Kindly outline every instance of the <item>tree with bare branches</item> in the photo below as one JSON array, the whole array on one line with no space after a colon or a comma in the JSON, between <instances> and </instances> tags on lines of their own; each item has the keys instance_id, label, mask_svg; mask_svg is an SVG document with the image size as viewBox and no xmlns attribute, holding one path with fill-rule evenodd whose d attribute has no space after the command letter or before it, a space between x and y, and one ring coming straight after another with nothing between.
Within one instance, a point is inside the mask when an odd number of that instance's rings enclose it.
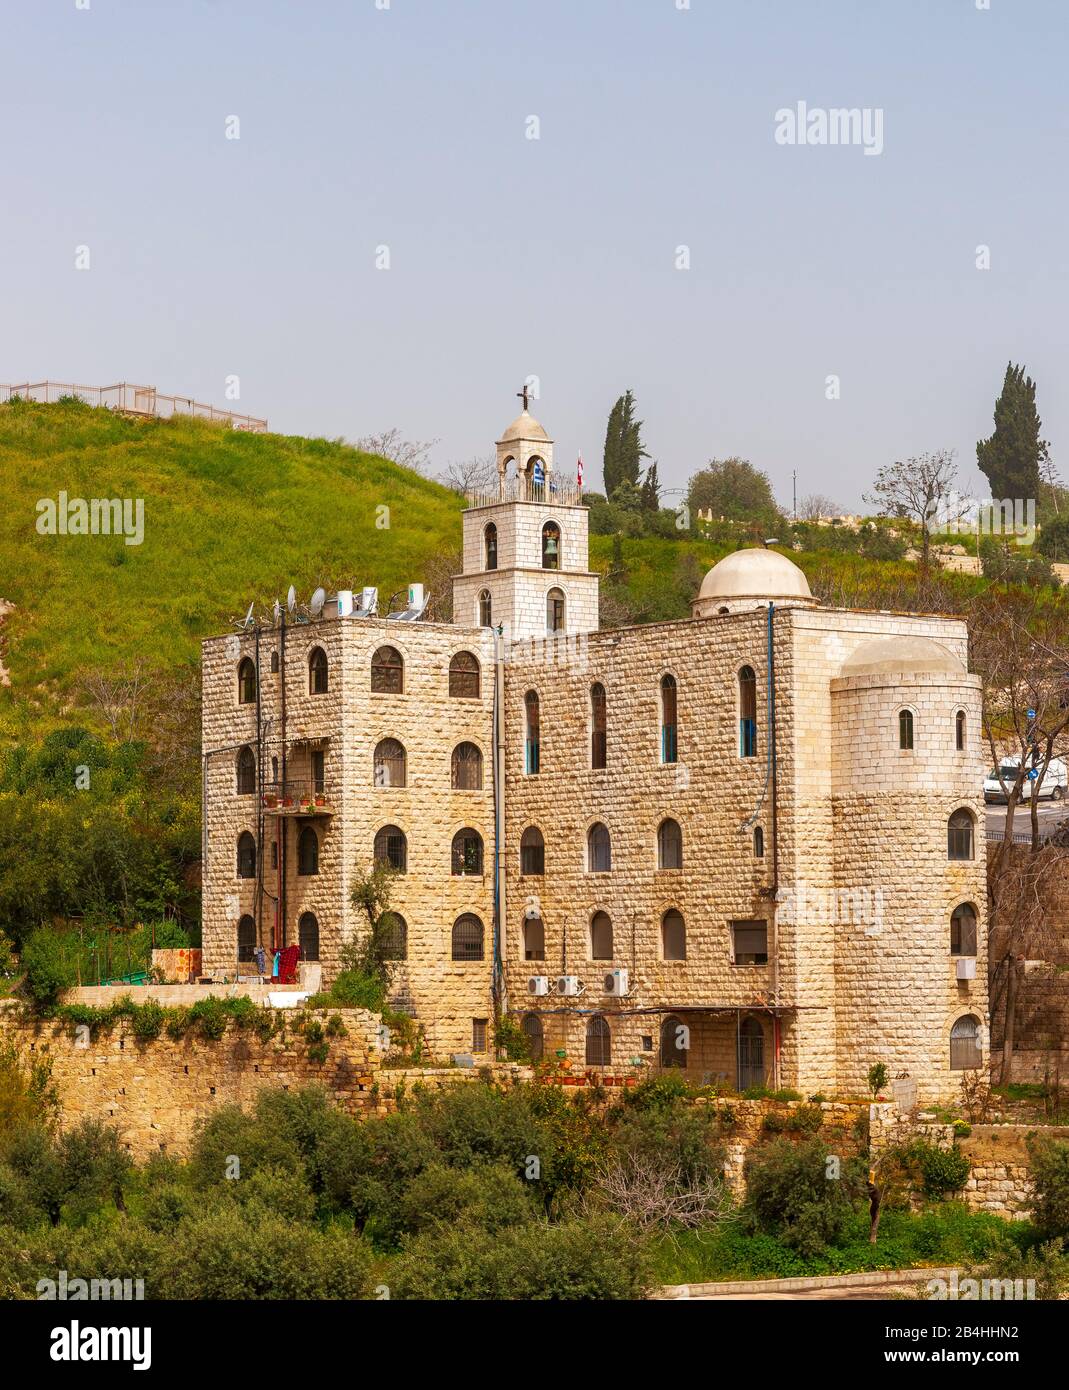
<instances>
[{"instance_id":1,"label":"tree with bare branches","mask_svg":"<svg viewBox=\"0 0 1069 1390\"><path fill-rule=\"evenodd\" d=\"M923 567L928 567L931 535L951 521L958 521L963 513L956 494L957 474L955 451L945 449L899 461L881 468L876 475L873 492L865 495L864 501L878 507L880 515L912 520L920 527L922 544L921 561Z\"/></svg>"}]
</instances>

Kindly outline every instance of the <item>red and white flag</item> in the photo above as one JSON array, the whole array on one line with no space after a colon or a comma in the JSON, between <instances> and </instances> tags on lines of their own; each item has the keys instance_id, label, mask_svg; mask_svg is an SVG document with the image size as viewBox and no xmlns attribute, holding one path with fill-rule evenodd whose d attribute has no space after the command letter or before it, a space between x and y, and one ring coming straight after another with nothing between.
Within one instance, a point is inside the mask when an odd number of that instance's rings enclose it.
<instances>
[{"instance_id":1,"label":"red and white flag","mask_svg":"<svg viewBox=\"0 0 1069 1390\"><path fill-rule=\"evenodd\" d=\"M580 451L577 462L577 487L581 490L583 486L583 465L582 456Z\"/></svg>"}]
</instances>

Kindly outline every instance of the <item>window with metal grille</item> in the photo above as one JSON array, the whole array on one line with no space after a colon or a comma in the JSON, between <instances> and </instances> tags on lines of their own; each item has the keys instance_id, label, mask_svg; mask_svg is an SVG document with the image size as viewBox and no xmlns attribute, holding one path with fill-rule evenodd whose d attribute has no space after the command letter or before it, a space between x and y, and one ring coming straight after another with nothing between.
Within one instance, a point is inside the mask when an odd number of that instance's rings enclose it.
<instances>
[{"instance_id":1,"label":"window with metal grille","mask_svg":"<svg viewBox=\"0 0 1069 1390\"><path fill-rule=\"evenodd\" d=\"M239 703L248 704L255 704L257 696L257 682L255 665L250 658L243 658L238 667L238 695Z\"/></svg>"},{"instance_id":2,"label":"window with metal grille","mask_svg":"<svg viewBox=\"0 0 1069 1390\"><path fill-rule=\"evenodd\" d=\"M455 921L452 931L452 960L457 961L482 961L484 954L484 927L480 919L473 914L464 914Z\"/></svg>"},{"instance_id":3,"label":"window with metal grille","mask_svg":"<svg viewBox=\"0 0 1069 1390\"><path fill-rule=\"evenodd\" d=\"M407 922L399 913L390 911L385 914L385 920L380 919L377 946L377 953L380 961L403 961L407 959Z\"/></svg>"},{"instance_id":4,"label":"window with metal grille","mask_svg":"<svg viewBox=\"0 0 1069 1390\"><path fill-rule=\"evenodd\" d=\"M453 875L468 875L481 876L483 872L483 842L481 836L470 827L457 832L452 841L451 862L451 871Z\"/></svg>"},{"instance_id":5,"label":"window with metal grille","mask_svg":"<svg viewBox=\"0 0 1069 1390\"><path fill-rule=\"evenodd\" d=\"M254 793L256 789L256 767L255 756L251 748L246 746L240 749L237 759L236 775L237 789L238 794L247 794Z\"/></svg>"},{"instance_id":6,"label":"window with metal grille","mask_svg":"<svg viewBox=\"0 0 1069 1390\"><path fill-rule=\"evenodd\" d=\"M977 921L975 907L969 902L957 906L951 914L950 949L951 954L957 956L975 956L977 952Z\"/></svg>"},{"instance_id":7,"label":"window with metal grille","mask_svg":"<svg viewBox=\"0 0 1069 1390\"><path fill-rule=\"evenodd\" d=\"M255 878L256 872L256 841L250 832L245 831L240 834L237 844L237 877L249 879Z\"/></svg>"},{"instance_id":8,"label":"window with metal grille","mask_svg":"<svg viewBox=\"0 0 1069 1390\"><path fill-rule=\"evenodd\" d=\"M902 709L899 713L899 745L901 750L912 750L914 746L914 723L912 710Z\"/></svg>"},{"instance_id":9,"label":"window with metal grille","mask_svg":"<svg viewBox=\"0 0 1069 1390\"><path fill-rule=\"evenodd\" d=\"M756 678L753 669L747 665L740 669L738 677L739 725L739 755L744 758L757 757L757 731Z\"/></svg>"},{"instance_id":10,"label":"window with metal grille","mask_svg":"<svg viewBox=\"0 0 1069 1390\"><path fill-rule=\"evenodd\" d=\"M483 763L482 754L477 746L469 742L465 742L458 745L453 751L451 762L451 784L453 789L471 791L483 789Z\"/></svg>"},{"instance_id":11,"label":"window with metal grille","mask_svg":"<svg viewBox=\"0 0 1069 1390\"><path fill-rule=\"evenodd\" d=\"M674 676L667 674L662 677L660 686L661 692L661 763L671 764L677 762L677 686Z\"/></svg>"},{"instance_id":12,"label":"window with metal grille","mask_svg":"<svg viewBox=\"0 0 1069 1390\"><path fill-rule=\"evenodd\" d=\"M755 826L753 833L753 852L755 858L764 858L764 835L762 826Z\"/></svg>"},{"instance_id":13,"label":"window with metal grille","mask_svg":"<svg viewBox=\"0 0 1069 1390\"><path fill-rule=\"evenodd\" d=\"M311 750L311 769L314 793L321 794L325 793L325 755L323 750Z\"/></svg>"},{"instance_id":14,"label":"window with metal grille","mask_svg":"<svg viewBox=\"0 0 1069 1390\"><path fill-rule=\"evenodd\" d=\"M404 747L398 740L390 738L380 741L376 746L374 754L374 786L382 788L403 788L406 784L406 752Z\"/></svg>"},{"instance_id":15,"label":"window with metal grille","mask_svg":"<svg viewBox=\"0 0 1069 1390\"><path fill-rule=\"evenodd\" d=\"M278 673L279 669L279 652L276 650L271 652L271 666L270 668L272 673Z\"/></svg>"},{"instance_id":16,"label":"window with metal grille","mask_svg":"<svg viewBox=\"0 0 1069 1390\"><path fill-rule=\"evenodd\" d=\"M959 710L956 714L955 719L955 732L956 750L961 751L965 749L966 737L966 715L964 711Z\"/></svg>"},{"instance_id":17,"label":"window with metal grille","mask_svg":"<svg viewBox=\"0 0 1069 1390\"><path fill-rule=\"evenodd\" d=\"M966 1016L954 1022L950 1034L950 1069L955 1070L975 1069L981 1067L982 1061L979 1020L973 1016Z\"/></svg>"},{"instance_id":18,"label":"window with metal grille","mask_svg":"<svg viewBox=\"0 0 1069 1390\"><path fill-rule=\"evenodd\" d=\"M449 696L457 698L478 698L480 693L480 666L477 658L471 652L461 652L454 655L450 662L449 673Z\"/></svg>"},{"instance_id":19,"label":"window with metal grille","mask_svg":"<svg viewBox=\"0 0 1069 1390\"><path fill-rule=\"evenodd\" d=\"M498 566L498 542L497 527L493 522L485 526L484 537L485 570L496 570Z\"/></svg>"},{"instance_id":20,"label":"window with metal grille","mask_svg":"<svg viewBox=\"0 0 1069 1390\"><path fill-rule=\"evenodd\" d=\"M591 767L605 767L607 748L607 740L606 729L609 722L609 703L606 698L605 689L600 681L595 681L591 688Z\"/></svg>"},{"instance_id":21,"label":"window with metal grille","mask_svg":"<svg viewBox=\"0 0 1069 1390\"><path fill-rule=\"evenodd\" d=\"M521 1028L526 1041L529 1055L532 1062L538 1062L542 1060L544 1053L544 1031L542 1021L537 1014L529 1013L522 1020Z\"/></svg>"},{"instance_id":22,"label":"window with metal grille","mask_svg":"<svg viewBox=\"0 0 1069 1390\"><path fill-rule=\"evenodd\" d=\"M608 829L604 824L598 823L590 828L587 839L588 859L588 872L595 873L607 873L611 871L611 842Z\"/></svg>"},{"instance_id":23,"label":"window with metal grille","mask_svg":"<svg viewBox=\"0 0 1069 1390\"><path fill-rule=\"evenodd\" d=\"M472 1023L472 1052L477 1053L485 1053L487 1049L487 1028L488 1020L484 1018L473 1018Z\"/></svg>"},{"instance_id":24,"label":"window with metal grille","mask_svg":"<svg viewBox=\"0 0 1069 1390\"><path fill-rule=\"evenodd\" d=\"M730 925L732 941L732 960L735 965L763 965L767 963L768 955L768 929L767 922L758 920L732 921Z\"/></svg>"},{"instance_id":25,"label":"window with metal grille","mask_svg":"<svg viewBox=\"0 0 1069 1390\"><path fill-rule=\"evenodd\" d=\"M525 918L523 927L524 947L524 958L529 961L543 961L545 957L545 940L544 925L541 918Z\"/></svg>"},{"instance_id":26,"label":"window with metal grille","mask_svg":"<svg viewBox=\"0 0 1069 1390\"><path fill-rule=\"evenodd\" d=\"M525 738L525 771L527 775L537 775L540 770L540 704L538 694L532 690L525 695L525 719L526 723Z\"/></svg>"},{"instance_id":27,"label":"window with metal grille","mask_svg":"<svg viewBox=\"0 0 1069 1390\"><path fill-rule=\"evenodd\" d=\"M544 838L538 827L526 827L521 836L521 874L539 876L545 873L545 853Z\"/></svg>"},{"instance_id":28,"label":"window with metal grille","mask_svg":"<svg viewBox=\"0 0 1069 1390\"><path fill-rule=\"evenodd\" d=\"M371 664L371 692L377 693L403 694L404 674L404 664L400 653L391 646L382 646L375 650Z\"/></svg>"},{"instance_id":29,"label":"window with metal grille","mask_svg":"<svg viewBox=\"0 0 1069 1390\"><path fill-rule=\"evenodd\" d=\"M407 871L407 838L401 829L392 824L381 828L375 835L373 853L375 862L386 865L403 874Z\"/></svg>"},{"instance_id":30,"label":"window with metal grille","mask_svg":"<svg viewBox=\"0 0 1069 1390\"><path fill-rule=\"evenodd\" d=\"M669 1016L662 1021L660 1033L660 1060L662 1067L673 1067L686 1068L689 1060L689 1029L676 1016Z\"/></svg>"},{"instance_id":31,"label":"window with metal grille","mask_svg":"<svg viewBox=\"0 0 1069 1390\"><path fill-rule=\"evenodd\" d=\"M948 859L952 861L968 861L974 858L973 838L974 824L972 814L963 808L950 815L948 822Z\"/></svg>"},{"instance_id":32,"label":"window with metal grille","mask_svg":"<svg viewBox=\"0 0 1069 1390\"><path fill-rule=\"evenodd\" d=\"M298 874L304 876L317 875L319 871L319 845L317 833L311 826L306 826L301 829L298 839Z\"/></svg>"},{"instance_id":33,"label":"window with metal grille","mask_svg":"<svg viewBox=\"0 0 1069 1390\"><path fill-rule=\"evenodd\" d=\"M677 910L671 909L663 915L661 926L662 948L662 958L667 961L681 961L686 959L686 933L683 915Z\"/></svg>"},{"instance_id":34,"label":"window with metal grille","mask_svg":"<svg viewBox=\"0 0 1069 1390\"><path fill-rule=\"evenodd\" d=\"M594 1015L588 1021L586 1031L585 1061L587 1066L606 1066L611 1064L611 1035L608 1021L602 1015Z\"/></svg>"},{"instance_id":35,"label":"window with metal grille","mask_svg":"<svg viewBox=\"0 0 1069 1390\"><path fill-rule=\"evenodd\" d=\"M309 660L310 694L317 694L328 693L328 666L326 654L322 649L317 647L310 654Z\"/></svg>"},{"instance_id":36,"label":"window with metal grille","mask_svg":"<svg viewBox=\"0 0 1069 1390\"><path fill-rule=\"evenodd\" d=\"M612 922L608 913L599 910L593 915L590 925L590 954L592 960L613 960L613 930Z\"/></svg>"},{"instance_id":37,"label":"window with metal grille","mask_svg":"<svg viewBox=\"0 0 1069 1390\"><path fill-rule=\"evenodd\" d=\"M657 833L658 869L682 869L682 833L678 822L671 818L667 818L661 822Z\"/></svg>"},{"instance_id":38,"label":"window with metal grille","mask_svg":"<svg viewBox=\"0 0 1069 1390\"><path fill-rule=\"evenodd\" d=\"M313 962L319 960L319 925L316 916L311 912L306 912L301 915L298 924L298 941L301 959Z\"/></svg>"},{"instance_id":39,"label":"window with metal grille","mask_svg":"<svg viewBox=\"0 0 1069 1390\"><path fill-rule=\"evenodd\" d=\"M560 529L554 522L547 522L542 529L542 569L555 570L560 568L560 554L561 534Z\"/></svg>"},{"instance_id":40,"label":"window with metal grille","mask_svg":"<svg viewBox=\"0 0 1069 1390\"><path fill-rule=\"evenodd\" d=\"M546 608L546 623L547 633L555 633L564 631L565 625L565 597L563 591L558 588L553 588L547 593Z\"/></svg>"},{"instance_id":41,"label":"window with metal grille","mask_svg":"<svg viewBox=\"0 0 1069 1390\"><path fill-rule=\"evenodd\" d=\"M479 625L483 627L492 627L492 600L490 590L482 590L479 595L478 605L479 611Z\"/></svg>"},{"instance_id":42,"label":"window with metal grille","mask_svg":"<svg viewBox=\"0 0 1069 1390\"><path fill-rule=\"evenodd\" d=\"M253 962L256 943L256 927L254 918L249 915L242 915L239 920L237 930L237 959L239 963Z\"/></svg>"}]
</instances>

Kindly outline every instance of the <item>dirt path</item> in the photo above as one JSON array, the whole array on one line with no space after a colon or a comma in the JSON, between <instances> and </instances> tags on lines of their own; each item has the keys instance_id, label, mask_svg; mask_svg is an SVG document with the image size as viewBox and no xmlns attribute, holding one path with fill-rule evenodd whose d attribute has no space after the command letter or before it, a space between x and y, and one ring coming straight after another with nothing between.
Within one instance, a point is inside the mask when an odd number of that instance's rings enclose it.
<instances>
[{"instance_id":1,"label":"dirt path","mask_svg":"<svg viewBox=\"0 0 1069 1390\"><path fill-rule=\"evenodd\" d=\"M11 682L9 674L2 660L2 642L0 642L0 686L10 686ZM14 604L0 598L0 625L2 625L5 615L14 609Z\"/></svg>"}]
</instances>

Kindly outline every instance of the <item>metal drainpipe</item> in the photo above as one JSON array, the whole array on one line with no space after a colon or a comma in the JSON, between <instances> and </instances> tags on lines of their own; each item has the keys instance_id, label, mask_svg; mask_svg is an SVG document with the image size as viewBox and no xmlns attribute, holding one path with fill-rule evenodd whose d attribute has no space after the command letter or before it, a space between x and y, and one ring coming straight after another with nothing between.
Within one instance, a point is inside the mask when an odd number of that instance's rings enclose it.
<instances>
[{"instance_id":1,"label":"metal drainpipe","mask_svg":"<svg viewBox=\"0 0 1069 1390\"><path fill-rule=\"evenodd\" d=\"M771 981L773 1001L778 1005L778 925L777 920L779 876L778 847L778 818L775 677L774 633L774 604L770 601L768 609L767 632L767 667L770 747L771 757L772 825L773 890L771 924L772 928ZM772 1016L773 1038L773 1071L774 1087L778 1090L780 1083L780 1017L775 1011Z\"/></svg>"},{"instance_id":2,"label":"metal drainpipe","mask_svg":"<svg viewBox=\"0 0 1069 1390\"><path fill-rule=\"evenodd\" d=\"M279 848L278 873L279 894L276 906L276 918L272 951L284 945L286 910L286 883L288 832L286 815L278 815L277 821ZM285 649L286 615L284 609L281 614L280 637L281 745L281 791L284 795L287 782L286 674L286 653Z\"/></svg>"},{"instance_id":3,"label":"metal drainpipe","mask_svg":"<svg viewBox=\"0 0 1069 1390\"><path fill-rule=\"evenodd\" d=\"M503 633L500 625L495 631L495 670L493 724L495 744L494 755L494 892L495 896L494 951L492 990L495 1014L499 1019L508 1009L508 1000L504 974L504 963L507 958L506 895L501 861L504 832L504 785L505 759L503 725L504 719L504 684Z\"/></svg>"}]
</instances>

